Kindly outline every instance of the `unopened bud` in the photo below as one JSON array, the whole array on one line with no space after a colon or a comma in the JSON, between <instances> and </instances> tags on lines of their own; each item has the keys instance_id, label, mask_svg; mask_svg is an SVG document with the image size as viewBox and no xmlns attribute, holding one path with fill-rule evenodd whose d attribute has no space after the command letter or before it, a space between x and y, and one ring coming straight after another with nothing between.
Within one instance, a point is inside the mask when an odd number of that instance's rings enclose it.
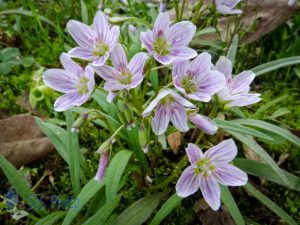
<instances>
[{"instance_id":1,"label":"unopened bud","mask_svg":"<svg viewBox=\"0 0 300 225\"><path fill-rule=\"evenodd\" d=\"M110 8L106 8L104 11L104 13L105 15L110 17L112 14L112 10Z\"/></svg>"},{"instance_id":2,"label":"unopened bud","mask_svg":"<svg viewBox=\"0 0 300 225\"><path fill-rule=\"evenodd\" d=\"M132 124L133 120L133 116L132 112L126 103L125 105L124 103L124 112L127 123L128 124Z\"/></svg>"},{"instance_id":3,"label":"unopened bud","mask_svg":"<svg viewBox=\"0 0 300 225\"><path fill-rule=\"evenodd\" d=\"M131 24L129 24L128 28L130 32L134 33L138 32L137 31L136 27Z\"/></svg>"},{"instance_id":4,"label":"unopened bud","mask_svg":"<svg viewBox=\"0 0 300 225\"><path fill-rule=\"evenodd\" d=\"M166 10L167 3L164 3L163 0L161 0L160 5L159 13L160 11L160 13L164 13Z\"/></svg>"},{"instance_id":5,"label":"unopened bud","mask_svg":"<svg viewBox=\"0 0 300 225\"><path fill-rule=\"evenodd\" d=\"M111 146L113 142L113 140L114 139L110 138L108 139L104 142L103 142L99 148L98 147L97 153L103 154L101 153L108 151Z\"/></svg>"},{"instance_id":6,"label":"unopened bud","mask_svg":"<svg viewBox=\"0 0 300 225\"><path fill-rule=\"evenodd\" d=\"M88 113L85 113L81 114L73 124L72 129L71 127L71 132L76 133L74 132L78 133L79 131L79 129L84 123L88 118Z\"/></svg>"},{"instance_id":7,"label":"unopened bud","mask_svg":"<svg viewBox=\"0 0 300 225\"><path fill-rule=\"evenodd\" d=\"M147 130L146 132L145 128L143 124L140 126L139 133L139 142L141 147L146 154L148 151L148 139Z\"/></svg>"},{"instance_id":8,"label":"unopened bud","mask_svg":"<svg viewBox=\"0 0 300 225\"><path fill-rule=\"evenodd\" d=\"M96 176L95 175L95 180L96 180L100 182L103 178L105 174L106 168L108 163L109 157L109 152L107 151L102 153L101 153L100 157L99 164Z\"/></svg>"}]
</instances>

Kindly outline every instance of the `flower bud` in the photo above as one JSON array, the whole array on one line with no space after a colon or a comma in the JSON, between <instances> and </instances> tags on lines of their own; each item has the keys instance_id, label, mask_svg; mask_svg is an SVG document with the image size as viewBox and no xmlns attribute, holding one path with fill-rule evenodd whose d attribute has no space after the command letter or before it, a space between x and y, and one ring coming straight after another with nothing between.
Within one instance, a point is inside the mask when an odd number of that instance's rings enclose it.
<instances>
[{"instance_id":1,"label":"flower bud","mask_svg":"<svg viewBox=\"0 0 300 225\"><path fill-rule=\"evenodd\" d=\"M132 112L126 103L125 105L124 103L124 112L127 123L128 124L132 124L133 120L133 116Z\"/></svg>"},{"instance_id":2,"label":"flower bud","mask_svg":"<svg viewBox=\"0 0 300 225\"><path fill-rule=\"evenodd\" d=\"M84 123L88 118L88 113L84 113L82 114L81 115L81 116L77 118L77 119L73 124L72 129L71 127L71 132L76 133L74 132L78 133L79 131L79 129Z\"/></svg>"},{"instance_id":3,"label":"flower bud","mask_svg":"<svg viewBox=\"0 0 300 225\"><path fill-rule=\"evenodd\" d=\"M101 152L100 161L99 159L99 164L98 168L97 173L94 179L100 182L103 178L105 174L106 169L108 162L109 157L109 153L110 152L106 151L102 153Z\"/></svg>"},{"instance_id":4,"label":"flower bud","mask_svg":"<svg viewBox=\"0 0 300 225\"><path fill-rule=\"evenodd\" d=\"M138 32L137 31L136 27L131 24L129 24L128 29L130 32L134 33Z\"/></svg>"},{"instance_id":5,"label":"flower bud","mask_svg":"<svg viewBox=\"0 0 300 225\"><path fill-rule=\"evenodd\" d=\"M113 142L113 138L110 138L108 139L104 142L103 142L99 148L98 147L97 153L103 154L101 153L106 152L107 152L111 146Z\"/></svg>"},{"instance_id":6,"label":"flower bud","mask_svg":"<svg viewBox=\"0 0 300 225\"><path fill-rule=\"evenodd\" d=\"M164 13L166 10L167 3L164 3L163 0L161 0L160 5L159 13L160 11L160 13Z\"/></svg>"},{"instance_id":7,"label":"flower bud","mask_svg":"<svg viewBox=\"0 0 300 225\"><path fill-rule=\"evenodd\" d=\"M139 142L141 147L146 154L148 151L148 139L147 130L146 132L145 128L143 124L140 126L139 133Z\"/></svg>"}]
</instances>

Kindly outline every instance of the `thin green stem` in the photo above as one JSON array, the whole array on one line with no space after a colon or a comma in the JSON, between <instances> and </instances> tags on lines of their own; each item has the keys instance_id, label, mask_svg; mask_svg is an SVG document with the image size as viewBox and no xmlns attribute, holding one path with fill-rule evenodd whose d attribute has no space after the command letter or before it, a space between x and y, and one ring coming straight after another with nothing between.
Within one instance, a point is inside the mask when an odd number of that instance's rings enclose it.
<instances>
[{"instance_id":1,"label":"thin green stem","mask_svg":"<svg viewBox=\"0 0 300 225\"><path fill-rule=\"evenodd\" d=\"M150 190L150 191L160 189L165 187L176 178L180 174L182 169L186 166L187 162L187 155L185 155L176 166L176 167L172 174L168 177L161 183L155 186L147 188Z\"/></svg>"},{"instance_id":2,"label":"thin green stem","mask_svg":"<svg viewBox=\"0 0 300 225\"><path fill-rule=\"evenodd\" d=\"M176 22L180 21L179 20L179 6L177 0L173 0L173 2L176 14Z\"/></svg>"},{"instance_id":3,"label":"thin green stem","mask_svg":"<svg viewBox=\"0 0 300 225\"><path fill-rule=\"evenodd\" d=\"M180 22L183 18L183 14L186 1L187 0L183 0L182 2L180 16Z\"/></svg>"},{"instance_id":4,"label":"thin green stem","mask_svg":"<svg viewBox=\"0 0 300 225\"><path fill-rule=\"evenodd\" d=\"M45 172L43 175L34 186L32 189L33 192L43 180L48 174L48 172Z\"/></svg>"},{"instance_id":5,"label":"thin green stem","mask_svg":"<svg viewBox=\"0 0 300 225\"><path fill-rule=\"evenodd\" d=\"M195 140L195 145L198 145L202 138L203 138L204 134L204 133L205 132L201 131L196 141Z\"/></svg>"}]
</instances>

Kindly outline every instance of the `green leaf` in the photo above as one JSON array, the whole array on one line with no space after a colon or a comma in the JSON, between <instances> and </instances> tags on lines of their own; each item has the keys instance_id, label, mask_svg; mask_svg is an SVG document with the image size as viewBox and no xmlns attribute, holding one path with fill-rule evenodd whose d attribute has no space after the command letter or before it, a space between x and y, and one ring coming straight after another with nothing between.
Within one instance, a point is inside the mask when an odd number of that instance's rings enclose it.
<instances>
[{"instance_id":1,"label":"green leaf","mask_svg":"<svg viewBox=\"0 0 300 225\"><path fill-rule=\"evenodd\" d=\"M263 204L277 215L286 222L291 225L297 225L298 223L293 220L287 213L274 202L271 200L266 196L260 192L254 187L249 183L243 187L247 190L248 194L249 193Z\"/></svg>"},{"instance_id":2,"label":"green leaf","mask_svg":"<svg viewBox=\"0 0 300 225\"><path fill-rule=\"evenodd\" d=\"M239 107L230 107L229 110L230 111L237 115L238 117L242 118L246 118L246 116L245 115Z\"/></svg>"},{"instance_id":3,"label":"green leaf","mask_svg":"<svg viewBox=\"0 0 300 225\"><path fill-rule=\"evenodd\" d=\"M271 141L274 139L268 135L264 134L264 133L248 127L244 126L241 125L241 124L231 121L222 120L218 119L214 119L214 120L217 124L218 127L225 130L226 131L233 131L248 135Z\"/></svg>"},{"instance_id":4,"label":"green leaf","mask_svg":"<svg viewBox=\"0 0 300 225\"><path fill-rule=\"evenodd\" d=\"M79 193L80 189L80 158L81 152L78 143L78 138L77 133L75 133L71 131L74 121L73 115L71 111L69 110L65 112L67 127L68 139L67 146L67 150L69 158L69 168L71 179L71 180L73 191L76 197Z\"/></svg>"},{"instance_id":5,"label":"green leaf","mask_svg":"<svg viewBox=\"0 0 300 225\"><path fill-rule=\"evenodd\" d=\"M23 66L27 68L28 67L32 66L32 65L34 62L34 58L30 56L26 56L28 57L24 57L22 60L22 62Z\"/></svg>"},{"instance_id":6,"label":"green leaf","mask_svg":"<svg viewBox=\"0 0 300 225\"><path fill-rule=\"evenodd\" d=\"M103 186L105 181L103 179L101 182L95 181L97 180L92 179L85 185L77 197L80 203L78 207L71 208L73 207L71 205L71 207L68 211L66 216L63 222L63 225L67 225L72 224L72 222L81 210L90 200Z\"/></svg>"},{"instance_id":7,"label":"green leaf","mask_svg":"<svg viewBox=\"0 0 300 225\"><path fill-rule=\"evenodd\" d=\"M286 129L283 128L266 122L264 121L252 119L237 119L239 120L234 120L234 121L243 125L246 125L258 128L269 131L282 137L298 146L300 146L300 138L299 138Z\"/></svg>"},{"instance_id":8,"label":"green leaf","mask_svg":"<svg viewBox=\"0 0 300 225\"><path fill-rule=\"evenodd\" d=\"M65 211L57 211L59 212L54 212L45 217L44 217L38 221L38 222L34 224L36 225L47 225L58 224L57 221L63 217L66 213Z\"/></svg>"},{"instance_id":9,"label":"green leaf","mask_svg":"<svg viewBox=\"0 0 300 225\"><path fill-rule=\"evenodd\" d=\"M237 51L239 40L239 38L237 34L236 34L232 40L231 46L230 47L227 53L227 58L229 58L234 66L234 63Z\"/></svg>"},{"instance_id":10,"label":"green leaf","mask_svg":"<svg viewBox=\"0 0 300 225\"><path fill-rule=\"evenodd\" d=\"M11 14L18 14L27 16L34 17L34 13L33 15L32 11L20 9L8 9L10 10L6 10L0 11L0 15ZM39 15L38 14L38 18L42 21L50 25L56 29L56 27L54 23L49 19L43 16Z\"/></svg>"},{"instance_id":11,"label":"green leaf","mask_svg":"<svg viewBox=\"0 0 300 225\"><path fill-rule=\"evenodd\" d=\"M140 225L142 224L148 219L159 204L160 201L164 194L162 193L158 193L160 194L156 194L142 198L137 201L130 206L118 216L118 217L114 222L114 224L121 225Z\"/></svg>"},{"instance_id":12,"label":"green leaf","mask_svg":"<svg viewBox=\"0 0 300 225\"><path fill-rule=\"evenodd\" d=\"M159 88L158 70L154 69L156 70L152 70L149 75L149 78L151 82L153 89L153 90L157 92ZM156 62L154 62L152 66L153 66L153 68L157 66Z\"/></svg>"},{"instance_id":13,"label":"green leaf","mask_svg":"<svg viewBox=\"0 0 300 225\"><path fill-rule=\"evenodd\" d=\"M66 143L67 139L67 133L65 130L58 126L47 122L42 121L40 118L36 117L35 116L35 120L44 133L50 140L53 144L60 155L65 161L65 162L69 163L69 157L67 151L67 147L65 143Z\"/></svg>"},{"instance_id":14,"label":"green leaf","mask_svg":"<svg viewBox=\"0 0 300 225\"><path fill-rule=\"evenodd\" d=\"M156 214L152 220L150 224L151 225L159 225L164 218L168 216L177 205L181 202L183 198L178 196L175 192L166 202L165 202Z\"/></svg>"},{"instance_id":15,"label":"green leaf","mask_svg":"<svg viewBox=\"0 0 300 225\"><path fill-rule=\"evenodd\" d=\"M270 119L275 119L284 115L291 113L291 111L287 108L281 108L277 110L270 116Z\"/></svg>"},{"instance_id":16,"label":"green leaf","mask_svg":"<svg viewBox=\"0 0 300 225\"><path fill-rule=\"evenodd\" d=\"M241 225L245 225L245 223L240 211L235 201L228 188L228 187L221 185L221 197L222 201L228 210L234 220L236 224Z\"/></svg>"},{"instance_id":17,"label":"green leaf","mask_svg":"<svg viewBox=\"0 0 300 225\"><path fill-rule=\"evenodd\" d=\"M132 152L128 150L122 150L115 155L111 161L107 170L106 179L106 198L107 202L108 202L112 201L115 197L118 191L118 187L122 176L124 172L128 162L132 154Z\"/></svg>"},{"instance_id":18,"label":"green leaf","mask_svg":"<svg viewBox=\"0 0 300 225\"><path fill-rule=\"evenodd\" d=\"M213 27L206 27L206 28L199 30L198 30L194 36L194 38L198 36L204 35L212 33L216 33L218 31Z\"/></svg>"},{"instance_id":19,"label":"green leaf","mask_svg":"<svg viewBox=\"0 0 300 225\"><path fill-rule=\"evenodd\" d=\"M96 90L92 96L93 99L97 102L99 106L102 110L102 111L115 118L117 118L117 109L115 105L106 101L107 95L108 94L104 92L97 89Z\"/></svg>"},{"instance_id":20,"label":"green leaf","mask_svg":"<svg viewBox=\"0 0 300 225\"><path fill-rule=\"evenodd\" d=\"M97 222L97 224L104 224L108 218L114 210L118 205L121 198L121 195L117 196L113 199L113 200L109 202L101 208L92 216L86 221L81 225L94 225L96 220Z\"/></svg>"},{"instance_id":21,"label":"green leaf","mask_svg":"<svg viewBox=\"0 0 300 225\"><path fill-rule=\"evenodd\" d=\"M300 178L286 171L281 169L281 170L289 180L289 184L288 185L283 182L278 175L272 168L272 167L267 164L258 162L253 160L250 160L242 158L236 158L234 161L234 165L238 167L242 170L246 172L248 174L256 176L287 187L295 190L300 192Z\"/></svg>"},{"instance_id":22,"label":"green leaf","mask_svg":"<svg viewBox=\"0 0 300 225\"><path fill-rule=\"evenodd\" d=\"M284 67L297 64L300 64L300 56L294 56L296 57L292 57L281 59L266 63L251 69L256 75L256 76L260 76L261 75L278 69Z\"/></svg>"},{"instance_id":23,"label":"green leaf","mask_svg":"<svg viewBox=\"0 0 300 225\"><path fill-rule=\"evenodd\" d=\"M33 208L33 210L37 212L38 214L42 216L46 216L48 213L43 206L40 200L39 200L23 178L11 163L1 154L0 155L0 166L3 172L9 181L16 191L21 197L29 206Z\"/></svg>"},{"instance_id":24,"label":"green leaf","mask_svg":"<svg viewBox=\"0 0 300 225\"><path fill-rule=\"evenodd\" d=\"M88 25L89 25L89 21L88 12L87 8L83 0L80 1L81 5L81 16L83 23L87 24Z\"/></svg>"},{"instance_id":25,"label":"green leaf","mask_svg":"<svg viewBox=\"0 0 300 225\"><path fill-rule=\"evenodd\" d=\"M289 184L289 182L287 178L283 172L281 170L276 163L264 149L252 139L248 137L241 134L237 133L233 131L226 131L235 137L237 139L243 143L262 158L263 160L269 164L272 169L276 172L283 182L287 185Z\"/></svg>"},{"instance_id":26,"label":"green leaf","mask_svg":"<svg viewBox=\"0 0 300 225\"><path fill-rule=\"evenodd\" d=\"M282 101L284 101L287 97L287 95L283 95L285 96L282 96L273 100L262 106L257 110L256 111L253 115L253 117L256 117L266 110Z\"/></svg>"},{"instance_id":27,"label":"green leaf","mask_svg":"<svg viewBox=\"0 0 300 225\"><path fill-rule=\"evenodd\" d=\"M11 60L16 59L16 57L20 56L20 52L18 48L13 47L9 47L4 49L3 49L1 53L1 58L3 63L4 62ZM0 14L1 16L1 11Z\"/></svg>"}]
</instances>

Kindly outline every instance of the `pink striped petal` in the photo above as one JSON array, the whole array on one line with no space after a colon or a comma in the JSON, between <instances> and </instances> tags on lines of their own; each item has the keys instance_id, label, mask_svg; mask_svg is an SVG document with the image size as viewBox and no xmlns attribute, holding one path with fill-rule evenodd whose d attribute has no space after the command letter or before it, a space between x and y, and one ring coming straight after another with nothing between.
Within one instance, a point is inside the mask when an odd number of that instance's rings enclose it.
<instances>
[{"instance_id":1,"label":"pink striped petal","mask_svg":"<svg viewBox=\"0 0 300 225\"><path fill-rule=\"evenodd\" d=\"M251 71L245 71L235 76L230 83L230 85L231 93L234 94L247 92L251 89L250 88L249 86L254 79L255 78L255 74Z\"/></svg>"},{"instance_id":2,"label":"pink striped petal","mask_svg":"<svg viewBox=\"0 0 300 225\"><path fill-rule=\"evenodd\" d=\"M152 121L151 126L152 124L152 129L156 135L160 135L164 133L167 129L170 119L170 115L168 109L165 107L159 104L156 110L154 119Z\"/></svg>"},{"instance_id":3,"label":"pink striped petal","mask_svg":"<svg viewBox=\"0 0 300 225\"><path fill-rule=\"evenodd\" d=\"M149 30L145 32L141 32L140 37L141 41L145 47L149 52L153 51L154 37L153 32L150 30Z\"/></svg>"},{"instance_id":4,"label":"pink striped petal","mask_svg":"<svg viewBox=\"0 0 300 225\"><path fill-rule=\"evenodd\" d=\"M170 18L167 12L163 13L159 13L158 17L157 17L155 22L154 24L153 31L156 36L157 37L162 35L168 31L170 24Z\"/></svg>"},{"instance_id":5,"label":"pink striped petal","mask_svg":"<svg viewBox=\"0 0 300 225\"><path fill-rule=\"evenodd\" d=\"M110 57L113 65L115 69L121 72L127 69L127 67L128 63L126 54L124 50L124 49L121 44L116 44L116 45L112 51Z\"/></svg>"},{"instance_id":6,"label":"pink striped petal","mask_svg":"<svg viewBox=\"0 0 300 225\"><path fill-rule=\"evenodd\" d=\"M191 62L190 68L191 74L199 75L204 74L205 74L211 70L211 55L208 53L205 52L200 54Z\"/></svg>"},{"instance_id":7,"label":"pink striped petal","mask_svg":"<svg viewBox=\"0 0 300 225\"><path fill-rule=\"evenodd\" d=\"M185 149L188 157L191 164L195 164L196 163L202 158L203 158L203 153L200 148L196 145L191 143L189 143L187 148Z\"/></svg>"},{"instance_id":8,"label":"pink striped petal","mask_svg":"<svg viewBox=\"0 0 300 225\"><path fill-rule=\"evenodd\" d=\"M203 130L206 134L213 135L217 133L218 128L215 122L207 117L199 114L189 115L189 120L199 128L199 129Z\"/></svg>"},{"instance_id":9,"label":"pink striped petal","mask_svg":"<svg viewBox=\"0 0 300 225\"><path fill-rule=\"evenodd\" d=\"M83 73L83 72L82 68L69 57L68 54L64 53L62 53L60 57L60 60L64 68L69 71L73 72L73 73L78 75Z\"/></svg>"},{"instance_id":10,"label":"pink striped petal","mask_svg":"<svg viewBox=\"0 0 300 225\"><path fill-rule=\"evenodd\" d=\"M213 171L213 175L217 180L218 182L226 186L241 186L246 184L248 180L248 178L247 174L238 168L228 163L214 163L215 169L214 173Z\"/></svg>"},{"instance_id":11,"label":"pink striped petal","mask_svg":"<svg viewBox=\"0 0 300 225\"><path fill-rule=\"evenodd\" d=\"M43 80L46 85L55 90L65 93L70 92L77 88L77 86L79 82L79 77L75 74L71 72L65 71L67 70L57 69L49 69L45 71L43 75Z\"/></svg>"},{"instance_id":12,"label":"pink striped petal","mask_svg":"<svg viewBox=\"0 0 300 225\"><path fill-rule=\"evenodd\" d=\"M60 97L55 101L54 106L55 110L59 112L68 110L74 106L79 106L81 105L88 100L88 96L82 96L78 94L80 93L74 92L70 93L68 93L63 95Z\"/></svg>"},{"instance_id":13,"label":"pink striped petal","mask_svg":"<svg viewBox=\"0 0 300 225\"><path fill-rule=\"evenodd\" d=\"M171 53L172 57L173 57L179 60L189 59L193 58L197 56L197 52L193 49L188 47L184 47L180 46L181 47L173 47L171 51Z\"/></svg>"},{"instance_id":14,"label":"pink striped petal","mask_svg":"<svg viewBox=\"0 0 300 225\"><path fill-rule=\"evenodd\" d=\"M98 11L95 16L93 22L93 27L100 41L101 39L102 41L107 39L107 35L108 36L110 31L108 22L106 17L104 13L100 11Z\"/></svg>"},{"instance_id":15,"label":"pink striped petal","mask_svg":"<svg viewBox=\"0 0 300 225\"><path fill-rule=\"evenodd\" d=\"M118 75L118 71L112 67L105 65L104 65L100 67L94 67L96 74L100 76L102 79L106 80L106 81L111 79L113 80L117 79Z\"/></svg>"},{"instance_id":16,"label":"pink striped petal","mask_svg":"<svg viewBox=\"0 0 300 225\"><path fill-rule=\"evenodd\" d=\"M94 31L88 26L85 24L74 20L70 20L67 24L67 29L77 44L81 46L92 47L96 39L96 35Z\"/></svg>"},{"instance_id":17,"label":"pink striped petal","mask_svg":"<svg viewBox=\"0 0 300 225\"><path fill-rule=\"evenodd\" d=\"M187 124L187 114L184 107L181 105L177 103L176 103L172 105L169 110L170 115L170 119L173 125L180 131L185 132L189 130L189 128Z\"/></svg>"},{"instance_id":18,"label":"pink striped petal","mask_svg":"<svg viewBox=\"0 0 300 225\"><path fill-rule=\"evenodd\" d=\"M223 56L221 56L217 62L216 65L216 69L222 73L225 77L227 81L231 80L232 76L232 62L227 58Z\"/></svg>"},{"instance_id":19,"label":"pink striped petal","mask_svg":"<svg viewBox=\"0 0 300 225\"><path fill-rule=\"evenodd\" d=\"M68 53L69 56L75 58L79 58L84 60L91 61L95 59L96 58L93 54L92 49L91 47L74 47L76 48L72 48Z\"/></svg>"},{"instance_id":20,"label":"pink striped petal","mask_svg":"<svg viewBox=\"0 0 300 225\"><path fill-rule=\"evenodd\" d=\"M140 75L144 74L143 73L144 65L148 57L146 53L141 52L133 56L133 57L130 61L128 67L133 76Z\"/></svg>"},{"instance_id":21,"label":"pink striped petal","mask_svg":"<svg viewBox=\"0 0 300 225\"><path fill-rule=\"evenodd\" d=\"M203 196L205 200L208 204L214 211L218 210L221 204L220 198L221 190L220 192L220 187L217 181L214 177L210 176L204 177L205 176L201 176L200 179L200 188Z\"/></svg>"},{"instance_id":22,"label":"pink striped petal","mask_svg":"<svg viewBox=\"0 0 300 225\"><path fill-rule=\"evenodd\" d=\"M182 21L171 26L168 33L167 38L172 46L187 46L191 41L196 31L196 26L191 23L192 22L186 21Z\"/></svg>"},{"instance_id":23,"label":"pink striped petal","mask_svg":"<svg viewBox=\"0 0 300 225\"><path fill-rule=\"evenodd\" d=\"M209 158L213 163L224 162L229 162L233 160L236 157L237 153L237 147L233 139L228 139L223 141L217 145L211 148L204 153L204 157Z\"/></svg>"},{"instance_id":24,"label":"pink striped petal","mask_svg":"<svg viewBox=\"0 0 300 225\"><path fill-rule=\"evenodd\" d=\"M200 183L200 176L195 173L195 166L189 166L183 171L178 181L177 180L176 189L177 195L181 197L185 197L189 196L193 194L199 189Z\"/></svg>"}]
</instances>

